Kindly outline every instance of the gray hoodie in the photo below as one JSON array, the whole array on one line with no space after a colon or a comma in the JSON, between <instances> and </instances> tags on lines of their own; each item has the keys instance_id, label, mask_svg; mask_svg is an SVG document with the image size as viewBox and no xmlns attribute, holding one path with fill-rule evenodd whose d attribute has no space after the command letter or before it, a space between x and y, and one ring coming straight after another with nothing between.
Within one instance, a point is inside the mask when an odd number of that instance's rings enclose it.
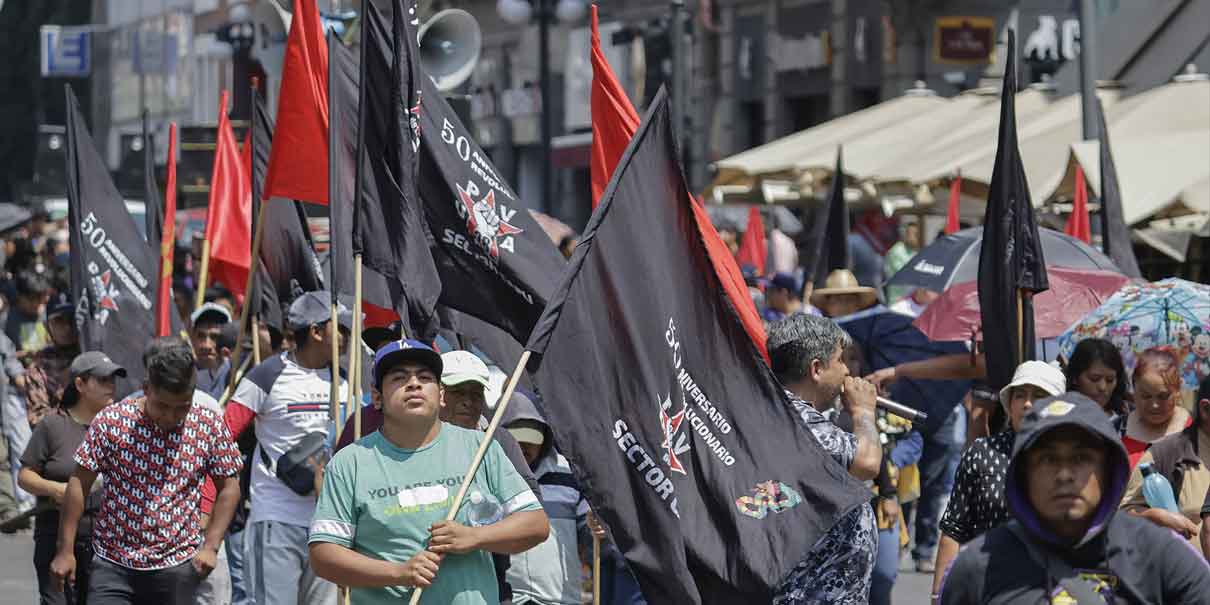
<instances>
[{"instance_id":1,"label":"gray hoodie","mask_svg":"<svg viewBox=\"0 0 1210 605\"><path fill-rule=\"evenodd\" d=\"M1007 479L1006 496L1014 522L991 531L965 545L948 571L941 590L942 605L1032 605L1044 603L1091 605L1127 603L1188 605L1210 603L1210 565L1188 542L1171 531L1140 518L1118 512L1130 470L1127 454L1108 418L1093 401L1075 392L1036 401L1017 434ZM1088 531L1074 543L1061 539L1048 530L1029 502L1025 474L1025 455L1045 433L1066 426L1076 427L1100 438L1104 444L1109 472L1101 500ZM1100 599L1090 603L1074 600L1062 585L1074 575L1093 580L1091 585ZM1044 566L1018 536L1027 537L1033 550L1047 562ZM1024 531L1015 534L1011 524Z\"/></svg>"},{"instance_id":2,"label":"gray hoodie","mask_svg":"<svg viewBox=\"0 0 1210 605\"><path fill-rule=\"evenodd\" d=\"M567 460L555 450L552 432L532 400L520 392L513 394L503 425L510 427L522 421L534 428L541 428L545 437L537 463L532 467L541 491L538 495L549 519L551 531L547 540L530 550L513 556L507 577L513 591L513 603L517 605L528 603L547 605L580 605L582 578L578 547L579 528L583 523L588 506L579 491Z\"/></svg>"}]
</instances>

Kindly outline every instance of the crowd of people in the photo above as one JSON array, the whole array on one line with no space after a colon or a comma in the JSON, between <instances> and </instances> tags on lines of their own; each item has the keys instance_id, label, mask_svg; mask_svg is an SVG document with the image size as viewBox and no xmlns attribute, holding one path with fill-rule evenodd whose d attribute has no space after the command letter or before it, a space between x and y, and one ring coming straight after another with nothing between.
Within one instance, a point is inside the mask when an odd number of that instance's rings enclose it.
<instances>
[{"instance_id":1,"label":"crowd of people","mask_svg":"<svg viewBox=\"0 0 1210 605\"><path fill-rule=\"evenodd\" d=\"M481 356L404 338L396 325L352 335L352 314L321 291L302 293L289 304L281 326L259 325L257 363L231 365L241 343L234 296L213 288L187 317L187 337L161 337L146 345L143 388L118 399L117 384L128 372L101 351L81 351L65 280L62 225L39 217L8 236L1 292L6 316L0 339L0 402L4 411L0 463L0 523L6 532L32 528L34 571L42 604L336 605L345 586L353 603L395 603L422 588L427 602L568 605L586 602L594 540L601 540L602 604L646 603L607 529L593 514L542 413L539 394L517 389L474 477L461 476L484 438L491 373ZM1086 338L1062 364L1026 361L997 393L980 382L986 370L980 353L944 356L879 369L867 368L861 344L844 330L845 318L884 303L892 313L917 316L937 295L925 289L892 294L842 268L812 286L800 270L747 275L758 310L767 323L769 362L797 416L834 461L871 487L869 504L851 511L795 564L773 603L889 603L906 547L918 572L934 575L933 601L943 603L1105 602L1192 603L1210 599L1210 532L1201 531L1210 504L1210 379L1186 409L1178 359L1162 346L1142 353L1130 374L1112 342ZM899 379L975 380L965 397L930 402L931 422L915 424L875 408L876 395ZM355 346L372 352L365 399L349 403L350 384L332 371L332 355ZM886 276L903 266L920 245L918 228L910 226L879 269ZM1152 472L1172 485L1176 511L1150 506L1142 485ZM464 481L468 495L452 520L445 516ZM330 409L333 390L344 412Z\"/></svg>"}]
</instances>

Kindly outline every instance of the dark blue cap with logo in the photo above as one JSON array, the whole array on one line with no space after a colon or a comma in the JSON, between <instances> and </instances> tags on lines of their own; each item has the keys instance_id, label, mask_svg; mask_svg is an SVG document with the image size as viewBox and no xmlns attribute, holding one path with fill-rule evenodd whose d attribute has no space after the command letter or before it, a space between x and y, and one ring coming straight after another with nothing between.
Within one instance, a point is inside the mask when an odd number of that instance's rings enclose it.
<instances>
[{"instance_id":1,"label":"dark blue cap with logo","mask_svg":"<svg viewBox=\"0 0 1210 605\"><path fill-rule=\"evenodd\" d=\"M777 272L769 279L769 287L789 291L796 294L800 289L797 278L793 274L785 272Z\"/></svg>"},{"instance_id":2,"label":"dark blue cap with logo","mask_svg":"<svg viewBox=\"0 0 1210 605\"><path fill-rule=\"evenodd\" d=\"M443 371L443 363L441 357L434 349L420 341L409 339L400 339L388 343L378 350L374 359L373 373L376 386L381 387L384 372L402 361L411 361L422 364L440 377Z\"/></svg>"}]
</instances>

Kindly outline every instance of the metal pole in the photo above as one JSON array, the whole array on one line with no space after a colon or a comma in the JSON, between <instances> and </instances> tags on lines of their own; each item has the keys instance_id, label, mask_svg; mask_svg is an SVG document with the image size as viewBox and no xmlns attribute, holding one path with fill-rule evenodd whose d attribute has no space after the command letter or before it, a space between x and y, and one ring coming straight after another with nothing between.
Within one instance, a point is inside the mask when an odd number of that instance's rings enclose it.
<instances>
[{"instance_id":1,"label":"metal pole","mask_svg":"<svg viewBox=\"0 0 1210 605\"><path fill-rule=\"evenodd\" d=\"M1092 140L1098 138L1097 126L1096 79L1097 72L1096 67L1097 46L1096 41L1096 25L1094 0L1080 0L1079 5L1080 45L1080 80L1083 140Z\"/></svg>"},{"instance_id":2,"label":"metal pole","mask_svg":"<svg viewBox=\"0 0 1210 605\"><path fill-rule=\"evenodd\" d=\"M542 152L541 161L542 195L540 208L546 212L551 212L553 200L552 176L552 153L551 149L552 129L552 114L549 47L549 22L553 15L549 8L549 0L536 0L537 14L539 25L539 80L541 100L541 138Z\"/></svg>"},{"instance_id":3,"label":"metal pole","mask_svg":"<svg viewBox=\"0 0 1210 605\"><path fill-rule=\"evenodd\" d=\"M678 148L684 145L679 145L684 128L685 100L685 61L684 38L685 25L683 20L684 0L670 0L671 18L670 28L672 68L671 79L673 134L678 142Z\"/></svg>"}]
</instances>

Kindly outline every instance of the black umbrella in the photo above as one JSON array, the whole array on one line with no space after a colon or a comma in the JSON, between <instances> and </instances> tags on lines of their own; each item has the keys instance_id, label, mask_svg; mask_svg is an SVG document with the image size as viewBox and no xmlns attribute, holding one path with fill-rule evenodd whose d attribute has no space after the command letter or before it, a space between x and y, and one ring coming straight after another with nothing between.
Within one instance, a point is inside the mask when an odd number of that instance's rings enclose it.
<instances>
[{"instance_id":1,"label":"black umbrella","mask_svg":"<svg viewBox=\"0 0 1210 605\"><path fill-rule=\"evenodd\" d=\"M977 280L983 231L982 226L959 231L939 238L916 254L908 263L887 282L886 286L903 286L911 288L925 288L939 292L947 290L951 285ZM1121 273L1118 267L1106 256L1088 244L1058 231L1042 228L1040 232L1044 257L1048 266L1088 269Z\"/></svg>"}]
</instances>

